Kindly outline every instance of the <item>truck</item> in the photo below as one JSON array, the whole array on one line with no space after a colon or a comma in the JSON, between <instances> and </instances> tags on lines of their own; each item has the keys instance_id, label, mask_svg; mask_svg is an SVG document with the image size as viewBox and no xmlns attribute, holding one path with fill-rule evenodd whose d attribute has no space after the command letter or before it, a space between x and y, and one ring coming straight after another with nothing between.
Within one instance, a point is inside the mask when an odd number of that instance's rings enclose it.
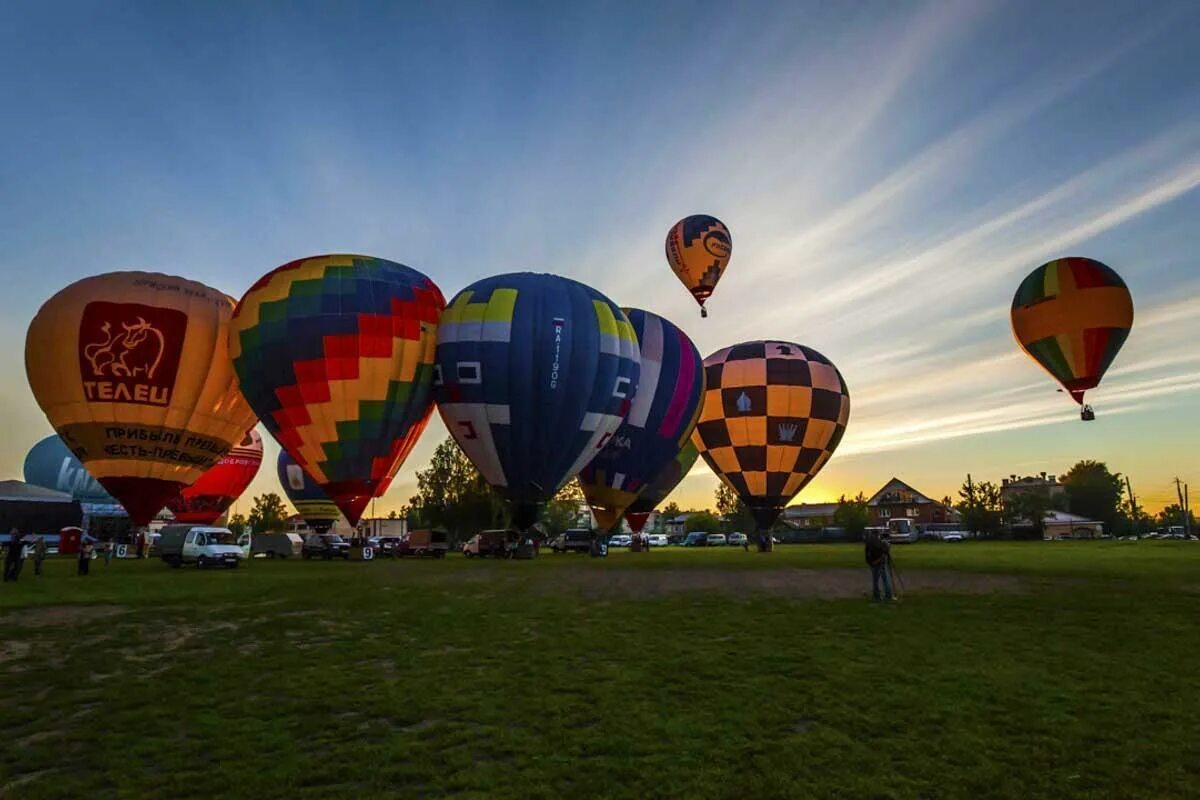
<instances>
[{"instance_id":1,"label":"truck","mask_svg":"<svg viewBox=\"0 0 1200 800\"><path fill-rule=\"evenodd\" d=\"M394 556L428 556L438 558L444 557L449 549L448 536L445 530L437 530L420 529L411 531L401 537L394 550Z\"/></svg>"},{"instance_id":2,"label":"truck","mask_svg":"<svg viewBox=\"0 0 1200 800\"><path fill-rule=\"evenodd\" d=\"M245 555L243 548L237 544L231 531L225 528L182 524L165 526L162 530L157 549L163 561L176 569L186 564L194 564L200 568L222 566L235 569Z\"/></svg>"},{"instance_id":3,"label":"truck","mask_svg":"<svg viewBox=\"0 0 1200 800\"><path fill-rule=\"evenodd\" d=\"M462 551L466 557L483 556L505 557L508 553L508 532L504 530L484 530L475 535L463 545Z\"/></svg>"},{"instance_id":4,"label":"truck","mask_svg":"<svg viewBox=\"0 0 1200 800\"><path fill-rule=\"evenodd\" d=\"M251 552L252 556L264 555L268 558L286 558L300 554L302 542L302 537L296 533L266 532L253 535L251 545Z\"/></svg>"}]
</instances>

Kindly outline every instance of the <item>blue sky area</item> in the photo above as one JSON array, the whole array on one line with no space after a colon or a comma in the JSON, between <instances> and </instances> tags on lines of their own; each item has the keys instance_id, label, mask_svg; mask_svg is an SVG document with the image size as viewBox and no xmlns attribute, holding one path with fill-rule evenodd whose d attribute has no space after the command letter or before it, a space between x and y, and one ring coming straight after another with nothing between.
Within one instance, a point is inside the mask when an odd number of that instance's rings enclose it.
<instances>
[{"instance_id":1,"label":"blue sky area","mask_svg":"<svg viewBox=\"0 0 1200 800\"><path fill-rule=\"evenodd\" d=\"M407 263L432 277L448 296L480 276L519 269L557 272L592 284L621 304L648 307L685 327L704 355L746 338L780 338L812 345L838 363L854 396L851 424L838 454L799 500L820 501L860 489L870 494L894 474L936 497L954 490L969 470L977 480L1037 471L1062 472L1080 458L1098 458L1130 476L1148 506L1171 501L1175 474L1200 487L1200 59L1200 4L1184 3L688 3L569 4L169 3L9 3L0 8L0 270L0 334L12 345L0 354L0 477L18 477L25 450L51 431L28 391L21 356L26 326L40 304L65 284L97 272L136 267L185 275L239 296L259 275L288 260L324 252L362 252ZM1136 327L1094 400L1099 419L1082 426L1073 405L1013 344L1006 315L1018 280L1040 263L1062 255L1091 255L1118 269L1135 295ZM734 258L704 320L664 263L662 239L676 218L699 211L721 217L734 233ZM379 510L401 505L444 429L435 422ZM700 464L676 497L684 505L709 505L716 479ZM251 491L271 490L274 471L264 469Z\"/></svg>"}]
</instances>

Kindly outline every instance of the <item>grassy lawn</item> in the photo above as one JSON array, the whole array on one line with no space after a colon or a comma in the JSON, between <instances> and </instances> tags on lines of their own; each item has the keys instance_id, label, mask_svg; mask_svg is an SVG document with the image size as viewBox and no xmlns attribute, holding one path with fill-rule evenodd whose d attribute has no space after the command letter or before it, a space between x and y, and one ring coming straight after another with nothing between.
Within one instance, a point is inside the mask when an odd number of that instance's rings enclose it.
<instances>
[{"instance_id":1,"label":"grassy lawn","mask_svg":"<svg viewBox=\"0 0 1200 800\"><path fill-rule=\"evenodd\" d=\"M258 561L234 571L172 570L157 562L95 563L90 578L74 578L72 561L53 562L39 582L28 563L20 583L0 588L0 743L0 798L201 798L512 797L1174 798L1200 795L1200 545L1181 542L923 544L895 549L905 597L893 607L870 604L860 548L848 546L790 546L768 555L732 549L618 553L605 561L547 553L534 563L476 561L341 563Z\"/></svg>"}]
</instances>

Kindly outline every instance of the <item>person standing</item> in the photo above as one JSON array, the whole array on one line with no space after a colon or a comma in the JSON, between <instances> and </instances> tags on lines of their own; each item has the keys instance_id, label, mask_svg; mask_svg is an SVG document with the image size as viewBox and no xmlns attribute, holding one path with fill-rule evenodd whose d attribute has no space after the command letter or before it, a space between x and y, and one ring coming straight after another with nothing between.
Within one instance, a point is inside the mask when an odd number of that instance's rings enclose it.
<instances>
[{"instance_id":1,"label":"person standing","mask_svg":"<svg viewBox=\"0 0 1200 800\"><path fill-rule=\"evenodd\" d=\"M865 559L871 569L872 579L873 600L878 601L882 599L889 601L893 600L893 595L889 571L890 551L890 544L876 531L868 531L865 540ZM883 595L881 599L880 586L881 582L883 587Z\"/></svg>"},{"instance_id":2,"label":"person standing","mask_svg":"<svg viewBox=\"0 0 1200 800\"><path fill-rule=\"evenodd\" d=\"M94 547L90 538L86 538L81 541L77 571L77 575L84 576L89 575L90 566L90 562L94 549Z\"/></svg>"},{"instance_id":3,"label":"person standing","mask_svg":"<svg viewBox=\"0 0 1200 800\"><path fill-rule=\"evenodd\" d=\"M44 535L39 535L35 541L33 549L33 556L35 572L35 576L42 577L42 569L43 563L47 555L48 548L45 539Z\"/></svg>"},{"instance_id":4,"label":"person standing","mask_svg":"<svg viewBox=\"0 0 1200 800\"><path fill-rule=\"evenodd\" d=\"M23 537L15 527L10 530L9 539L6 547L3 582L16 582L19 576L23 551Z\"/></svg>"},{"instance_id":5,"label":"person standing","mask_svg":"<svg viewBox=\"0 0 1200 800\"><path fill-rule=\"evenodd\" d=\"M106 568L110 565L114 555L115 549L115 544L111 538L104 542L104 559Z\"/></svg>"}]
</instances>

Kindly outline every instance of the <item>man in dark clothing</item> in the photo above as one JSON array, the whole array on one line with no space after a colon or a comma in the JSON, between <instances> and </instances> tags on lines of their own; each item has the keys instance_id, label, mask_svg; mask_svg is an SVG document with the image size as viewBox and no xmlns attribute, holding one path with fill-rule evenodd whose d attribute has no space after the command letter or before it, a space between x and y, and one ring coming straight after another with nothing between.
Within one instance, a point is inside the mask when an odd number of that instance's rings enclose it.
<instances>
[{"instance_id":1,"label":"man in dark clothing","mask_svg":"<svg viewBox=\"0 0 1200 800\"><path fill-rule=\"evenodd\" d=\"M868 531L865 540L865 559L871 569L872 575L873 598L876 602L884 599L888 601L893 600L893 595L889 571L890 551L890 543L876 531ZM882 581L884 593L881 599L880 586Z\"/></svg>"},{"instance_id":2,"label":"man in dark clothing","mask_svg":"<svg viewBox=\"0 0 1200 800\"><path fill-rule=\"evenodd\" d=\"M90 570L90 561L94 551L94 547L90 538L84 538L81 542L77 570L77 575L84 576L88 575Z\"/></svg>"},{"instance_id":3,"label":"man in dark clothing","mask_svg":"<svg viewBox=\"0 0 1200 800\"><path fill-rule=\"evenodd\" d=\"M22 564L23 548L24 544L22 535L14 527L10 532L5 554L4 574L3 578L4 582L17 582Z\"/></svg>"}]
</instances>

